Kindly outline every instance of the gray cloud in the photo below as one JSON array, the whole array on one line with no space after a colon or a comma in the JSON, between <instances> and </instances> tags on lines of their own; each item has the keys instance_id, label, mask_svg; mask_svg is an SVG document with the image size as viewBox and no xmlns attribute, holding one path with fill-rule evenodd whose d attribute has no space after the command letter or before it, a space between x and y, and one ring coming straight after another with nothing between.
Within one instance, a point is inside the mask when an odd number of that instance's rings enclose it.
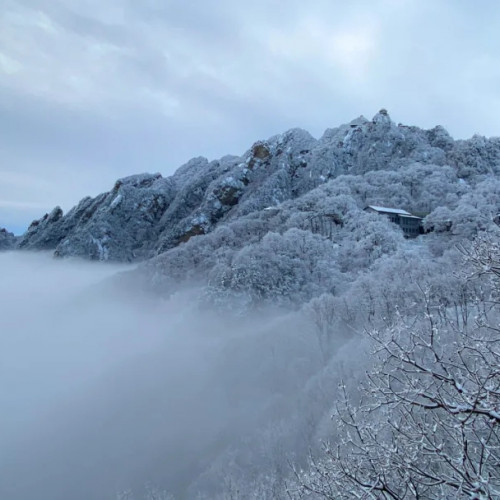
<instances>
[{"instance_id":1,"label":"gray cloud","mask_svg":"<svg viewBox=\"0 0 500 500\"><path fill-rule=\"evenodd\" d=\"M462 1L380 0L376 2L361 1L349 4L319 0L309 3L256 0L252 3L232 2L127 1L87 2L7 0L0 15L0 226L26 225L33 217L59 203L66 209L84 196L108 189L115 178L141 171L160 171L166 175L192 156L204 155L211 158L244 151L254 141L298 125L318 136L326 128L386 106L395 120L426 127L441 123L457 138L474 134L497 135L500 116L498 34L500 7L491 3L481 9Z\"/></svg>"}]
</instances>

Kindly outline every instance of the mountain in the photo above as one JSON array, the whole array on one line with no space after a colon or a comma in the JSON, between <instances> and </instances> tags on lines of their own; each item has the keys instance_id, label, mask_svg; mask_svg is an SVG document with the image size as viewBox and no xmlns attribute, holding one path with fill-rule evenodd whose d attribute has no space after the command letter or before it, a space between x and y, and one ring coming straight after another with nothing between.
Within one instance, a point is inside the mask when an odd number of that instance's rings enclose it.
<instances>
[{"instance_id":1,"label":"mountain","mask_svg":"<svg viewBox=\"0 0 500 500\"><path fill-rule=\"evenodd\" d=\"M8 232L5 228L0 228L0 250L10 250L15 248L16 244L16 238L13 233Z\"/></svg>"},{"instance_id":2,"label":"mountain","mask_svg":"<svg viewBox=\"0 0 500 500\"><path fill-rule=\"evenodd\" d=\"M500 138L487 139L477 136L465 141L454 141L442 127L427 130L394 124L385 110L381 110L371 121L361 117L337 128L328 129L318 141L304 130L294 129L264 141L257 141L242 157L228 156L210 162L204 158L196 158L179 168L173 176L164 179L160 174L140 174L118 180L110 191L94 198L86 197L65 215L59 207L32 223L19 242L19 249L54 250L56 257L77 256L95 260L126 261L142 261L167 251L195 236L208 234L218 227L240 218L302 197L316 188L330 183L340 176L362 176L375 171L399 171L413 164L433 165L437 168L451 167L457 179L476 180L481 176L498 173L500 169ZM381 199L386 206L390 200ZM400 200L409 208L407 200Z\"/></svg>"}]
</instances>

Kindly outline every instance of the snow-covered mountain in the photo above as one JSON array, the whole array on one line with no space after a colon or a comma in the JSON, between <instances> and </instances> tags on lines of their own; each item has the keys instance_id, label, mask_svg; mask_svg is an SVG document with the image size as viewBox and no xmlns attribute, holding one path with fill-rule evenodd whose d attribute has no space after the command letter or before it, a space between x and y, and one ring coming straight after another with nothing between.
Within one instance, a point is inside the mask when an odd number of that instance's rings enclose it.
<instances>
[{"instance_id":1,"label":"snow-covered mountain","mask_svg":"<svg viewBox=\"0 0 500 500\"><path fill-rule=\"evenodd\" d=\"M360 117L347 124L327 130L318 141L302 129L293 129L264 141L258 141L241 157L228 156L210 162L204 158L196 158L179 168L173 176L164 179L160 174L140 174L118 180L110 191L93 198L85 198L65 215L58 206L49 214L32 223L19 242L19 249L53 249L56 256L78 256L95 260L129 261L145 260L173 248L195 236L211 233L216 228L252 214L254 218L265 218L262 211L295 200L297 208L308 193L319 188L326 197L341 176L357 176L343 181L350 185L344 194L351 196L360 209L364 203L374 200L383 205L392 205L427 213L436 208L436 203L418 192L428 177L448 177L453 200L439 199L444 207L453 208L458 187L477 182L488 175L500 172L500 139L475 136L467 141L454 141L442 127L425 130L393 123L385 110L381 110L371 121ZM377 194L362 191L363 179L373 185L376 180L372 172L380 172L378 184L385 189ZM393 186L393 192L388 194L386 180L393 185L395 178L403 187ZM404 185L412 183L408 195ZM329 198L339 197L337 192Z\"/></svg>"}]
</instances>

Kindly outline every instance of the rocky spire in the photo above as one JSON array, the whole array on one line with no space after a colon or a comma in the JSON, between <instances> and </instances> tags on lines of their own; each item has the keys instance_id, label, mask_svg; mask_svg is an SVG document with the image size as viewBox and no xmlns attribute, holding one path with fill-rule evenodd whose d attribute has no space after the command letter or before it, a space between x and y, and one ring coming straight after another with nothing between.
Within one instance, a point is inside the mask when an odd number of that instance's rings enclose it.
<instances>
[{"instance_id":1,"label":"rocky spire","mask_svg":"<svg viewBox=\"0 0 500 500\"><path fill-rule=\"evenodd\" d=\"M381 109L372 119L373 123L378 124L386 124L390 125L392 123L389 115L386 109Z\"/></svg>"}]
</instances>

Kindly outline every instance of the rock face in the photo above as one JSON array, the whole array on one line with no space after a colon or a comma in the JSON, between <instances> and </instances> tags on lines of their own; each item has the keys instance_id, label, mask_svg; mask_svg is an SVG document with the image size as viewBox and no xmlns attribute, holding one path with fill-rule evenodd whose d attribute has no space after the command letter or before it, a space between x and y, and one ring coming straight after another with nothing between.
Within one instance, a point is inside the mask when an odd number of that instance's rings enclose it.
<instances>
[{"instance_id":1,"label":"rock face","mask_svg":"<svg viewBox=\"0 0 500 500\"><path fill-rule=\"evenodd\" d=\"M162 178L160 174L141 174L118 180L111 191L92 198L86 197L64 216L59 206L39 220L33 222L18 244L20 249L54 249L56 257L78 256L96 260L130 261L143 259L149 256L153 250L158 234L158 223L173 200L175 191L171 180Z\"/></svg>"},{"instance_id":2,"label":"rock face","mask_svg":"<svg viewBox=\"0 0 500 500\"><path fill-rule=\"evenodd\" d=\"M17 238L15 237L13 233L8 232L5 228L0 228L0 251L3 250L10 250L15 248Z\"/></svg>"},{"instance_id":3,"label":"rock face","mask_svg":"<svg viewBox=\"0 0 500 500\"><path fill-rule=\"evenodd\" d=\"M64 236L64 232L67 227L63 228L63 210L58 206L54 208L50 214L45 214L41 219L33 221L26 232L22 237L19 243L19 248L28 249L47 250L54 249Z\"/></svg>"},{"instance_id":4,"label":"rock face","mask_svg":"<svg viewBox=\"0 0 500 500\"><path fill-rule=\"evenodd\" d=\"M118 180L112 190L93 198L85 198L65 216L58 206L51 213L32 223L27 232L19 241L19 247L26 249L53 249L56 256L77 256L100 260L129 261L145 260L177 246L193 237L210 233L221 224L299 197L341 175L361 175L371 171L394 171L415 163L441 166L450 165L463 180L477 174L500 173L500 138L487 139L477 136L467 141L454 141L442 127L427 130L395 124L384 109L371 120L361 117L337 128L328 129L318 141L304 130L294 129L264 141L257 141L242 157L228 156L210 162L204 158L195 158L177 170L173 176L164 179L160 174L142 174Z\"/></svg>"}]
</instances>

